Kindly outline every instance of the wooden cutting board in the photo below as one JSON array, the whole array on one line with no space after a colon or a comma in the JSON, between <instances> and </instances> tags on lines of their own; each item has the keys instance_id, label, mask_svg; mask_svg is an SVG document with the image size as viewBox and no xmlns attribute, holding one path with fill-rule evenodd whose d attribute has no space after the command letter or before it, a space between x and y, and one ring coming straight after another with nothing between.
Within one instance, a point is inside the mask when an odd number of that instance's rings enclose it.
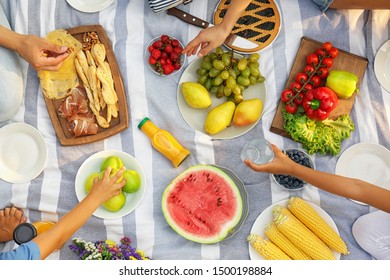
<instances>
[{"instance_id":1,"label":"wooden cutting board","mask_svg":"<svg viewBox=\"0 0 390 280\"><path fill-rule=\"evenodd\" d=\"M57 136L61 144L65 146L80 145L98 141L109 137L126 129L128 126L129 119L127 102L125 89L124 88L122 79L115 55L111 46L111 43L102 26L98 25L88 25L84 26L80 26L68 29L67 30L71 35L81 42L82 42L83 34L87 32L95 32L98 34L100 42L106 47L106 59L110 66L114 82L114 88L117 94L119 108L118 117L111 120L109 128L103 128L99 127L98 134L75 137L68 131L66 119L58 115L58 109L63 101L64 99L55 100L44 97L47 109ZM100 113L104 117L106 113L106 110Z\"/></svg>"},{"instance_id":2,"label":"wooden cutting board","mask_svg":"<svg viewBox=\"0 0 390 280\"><path fill-rule=\"evenodd\" d=\"M333 65L329 70L346 70L355 74L359 78L358 89L365 73L368 62L369 61L365 58L339 49L339 55L334 61ZM306 64L306 58L309 54L314 52L324 44L322 43L306 37L302 37L301 43L288 78L285 88L288 88L294 80L297 74L302 71ZM285 137L292 138L283 128L284 120L282 114L283 103L280 101L270 128L270 131ZM329 117L332 118L336 118L341 115L350 113L354 103L356 94L353 94L349 99L340 99L337 107L331 113ZM325 79L322 85L325 86ZM277 94L280 96L281 92ZM366 94L361 92L360 94Z\"/></svg>"}]
</instances>

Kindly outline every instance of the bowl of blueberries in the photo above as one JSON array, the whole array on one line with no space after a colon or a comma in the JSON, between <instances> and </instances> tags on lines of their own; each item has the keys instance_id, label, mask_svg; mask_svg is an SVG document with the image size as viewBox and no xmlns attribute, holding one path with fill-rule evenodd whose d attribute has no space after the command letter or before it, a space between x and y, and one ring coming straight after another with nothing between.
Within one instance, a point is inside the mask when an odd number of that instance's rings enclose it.
<instances>
[{"instance_id":1,"label":"bowl of blueberries","mask_svg":"<svg viewBox=\"0 0 390 280\"><path fill-rule=\"evenodd\" d=\"M277 174L270 174L280 188L290 191L295 191L300 190L304 188L306 184L306 182L298 178L289 175ZM293 148L289 149L282 150L286 155L295 162L304 166L314 169L314 163L307 153L298 149Z\"/></svg>"}]
</instances>

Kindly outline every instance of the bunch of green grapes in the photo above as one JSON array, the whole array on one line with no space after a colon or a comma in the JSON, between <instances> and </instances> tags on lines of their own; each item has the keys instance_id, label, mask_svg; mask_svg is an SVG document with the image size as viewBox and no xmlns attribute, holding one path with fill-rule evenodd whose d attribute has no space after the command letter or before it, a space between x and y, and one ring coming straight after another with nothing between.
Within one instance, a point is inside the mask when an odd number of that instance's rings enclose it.
<instances>
[{"instance_id":1,"label":"bunch of green grapes","mask_svg":"<svg viewBox=\"0 0 390 280\"><path fill-rule=\"evenodd\" d=\"M264 82L265 78L261 74L259 68L259 60L260 56L257 52L247 56L234 57L232 51L225 51L219 46L216 50L203 57L200 68L196 72L198 76L197 82L201 84L211 93L216 95L216 97L220 98L224 96L231 100L237 104L243 100L243 91L251 85L253 85L259 82Z\"/></svg>"}]
</instances>

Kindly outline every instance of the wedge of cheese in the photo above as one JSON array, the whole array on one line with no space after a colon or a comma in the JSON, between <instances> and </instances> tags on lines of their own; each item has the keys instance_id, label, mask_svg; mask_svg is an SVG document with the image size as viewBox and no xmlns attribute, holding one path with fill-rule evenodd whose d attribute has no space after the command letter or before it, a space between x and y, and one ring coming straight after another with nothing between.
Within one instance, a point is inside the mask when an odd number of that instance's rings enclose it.
<instances>
[{"instance_id":1,"label":"wedge of cheese","mask_svg":"<svg viewBox=\"0 0 390 280\"><path fill-rule=\"evenodd\" d=\"M79 84L74 62L77 52L82 49L82 44L70 34L66 30L60 29L51 32L47 34L46 39L51 42L63 46L67 46L70 53L58 71L38 70L38 76L40 79L42 90L45 96L50 99L60 99L65 97L70 94L72 88L77 87Z\"/></svg>"}]
</instances>

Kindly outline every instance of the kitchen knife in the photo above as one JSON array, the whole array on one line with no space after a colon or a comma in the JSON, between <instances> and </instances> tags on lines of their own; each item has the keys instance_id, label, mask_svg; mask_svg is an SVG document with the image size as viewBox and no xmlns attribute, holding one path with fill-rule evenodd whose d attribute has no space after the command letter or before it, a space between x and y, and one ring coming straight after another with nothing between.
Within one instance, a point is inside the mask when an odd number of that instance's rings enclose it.
<instances>
[{"instance_id":1,"label":"kitchen knife","mask_svg":"<svg viewBox=\"0 0 390 280\"><path fill-rule=\"evenodd\" d=\"M226 38L224 43L227 47L235 49L241 50L245 50L245 53L258 50L259 44L254 43L249 40L236 35L232 33ZM167 10L168 15L174 16L188 23L196 26L202 28L206 28L214 25L206 21L200 19L188 13L176 8L171 8Z\"/></svg>"}]
</instances>

